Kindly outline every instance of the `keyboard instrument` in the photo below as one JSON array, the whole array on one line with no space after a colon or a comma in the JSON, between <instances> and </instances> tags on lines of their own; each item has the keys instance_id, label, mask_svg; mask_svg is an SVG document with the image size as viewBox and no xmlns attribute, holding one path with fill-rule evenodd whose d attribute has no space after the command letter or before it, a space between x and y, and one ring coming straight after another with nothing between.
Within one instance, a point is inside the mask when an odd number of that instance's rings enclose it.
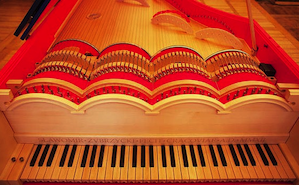
<instances>
[{"instance_id":1,"label":"keyboard instrument","mask_svg":"<svg viewBox=\"0 0 299 185\"><path fill-rule=\"evenodd\" d=\"M181 145L177 146L171 145L167 146L139 145L125 146L127 145L110 145L112 146L98 145L35 145L22 174L20 178L22 181L35 182L126 182L132 183L137 182L142 183L157 182L227 182L250 181L252 182L260 180L271 181L288 181L292 182L296 178L280 149L278 145L258 144L254 145L240 144L231 144L227 145Z\"/></svg>"},{"instance_id":2,"label":"keyboard instrument","mask_svg":"<svg viewBox=\"0 0 299 185\"><path fill-rule=\"evenodd\" d=\"M212 1L176 0L111 0L107 1L91 0L51 0L46 7L24 44L0 72L0 138L8 142L0 147L0 185L21 185L65 183L203 183L298 184L299 168L298 144L299 126L299 67L271 37L253 20L210 7Z\"/></svg>"}]
</instances>

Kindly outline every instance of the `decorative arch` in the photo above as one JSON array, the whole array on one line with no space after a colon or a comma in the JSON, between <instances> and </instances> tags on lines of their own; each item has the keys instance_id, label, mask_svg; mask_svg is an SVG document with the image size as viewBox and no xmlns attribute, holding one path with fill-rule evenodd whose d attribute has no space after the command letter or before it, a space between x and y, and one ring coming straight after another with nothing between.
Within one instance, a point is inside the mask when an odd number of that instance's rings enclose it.
<instances>
[{"instance_id":1,"label":"decorative arch","mask_svg":"<svg viewBox=\"0 0 299 185\"><path fill-rule=\"evenodd\" d=\"M59 50L63 50L65 48L74 47L78 47L80 53L85 54L89 53L94 56L97 56L97 58L100 54L99 50L96 47L89 43L85 41L78 39L65 39L67 40L63 40L56 43L47 51L49 52L53 52Z\"/></svg>"}]
</instances>

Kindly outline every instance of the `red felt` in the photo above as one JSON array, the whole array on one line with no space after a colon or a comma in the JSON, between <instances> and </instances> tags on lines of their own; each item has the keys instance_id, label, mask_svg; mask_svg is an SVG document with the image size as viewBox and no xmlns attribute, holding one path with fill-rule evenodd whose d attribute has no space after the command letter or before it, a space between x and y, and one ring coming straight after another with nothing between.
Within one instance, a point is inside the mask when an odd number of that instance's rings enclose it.
<instances>
[{"instance_id":1,"label":"red felt","mask_svg":"<svg viewBox=\"0 0 299 185\"><path fill-rule=\"evenodd\" d=\"M238 73L231 75L227 76L223 78L217 82L219 89L222 89L226 87L235 83L246 81L261 81L272 84L272 82L270 81L265 77L258 75L254 73L247 73L243 72L245 73Z\"/></svg>"}]
</instances>

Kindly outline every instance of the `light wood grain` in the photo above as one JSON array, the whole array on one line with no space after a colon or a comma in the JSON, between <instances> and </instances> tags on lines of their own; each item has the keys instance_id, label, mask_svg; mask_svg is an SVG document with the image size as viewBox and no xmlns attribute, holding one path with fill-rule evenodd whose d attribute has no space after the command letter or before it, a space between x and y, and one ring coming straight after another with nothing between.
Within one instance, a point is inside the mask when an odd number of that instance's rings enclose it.
<instances>
[{"instance_id":1,"label":"light wood grain","mask_svg":"<svg viewBox=\"0 0 299 185\"><path fill-rule=\"evenodd\" d=\"M5 166L9 159L10 161L10 157L15 148L16 148L17 144L13 136L13 131L9 125L9 124L6 118L2 112L0 112L0 140L6 142L1 142L0 149L3 152L0 152L0 175L1 173L5 167Z\"/></svg>"}]
</instances>

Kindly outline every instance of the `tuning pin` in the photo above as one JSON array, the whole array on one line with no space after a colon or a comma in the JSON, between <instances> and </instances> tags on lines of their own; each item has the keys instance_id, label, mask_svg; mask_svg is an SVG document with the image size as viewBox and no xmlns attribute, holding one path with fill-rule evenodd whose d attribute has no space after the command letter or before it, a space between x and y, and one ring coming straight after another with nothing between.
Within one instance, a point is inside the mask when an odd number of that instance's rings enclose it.
<instances>
[{"instance_id":1,"label":"tuning pin","mask_svg":"<svg viewBox=\"0 0 299 185\"><path fill-rule=\"evenodd\" d=\"M163 93L161 93L161 99L163 99Z\"/></svg>"},{"instance_id":2,"label":"tuning pin","mask_svg":"<svg viewBox=\"0 0 299 185\"><path fill-rule=\"evenodd\" d=\"M137 95L138 99L140 96L140 92L138 92Z\"/></svg>"},{"instance_id":3,"label":"tuning pin","mask_svg":"<svg viewBox=\"0 0 299 185\"><path fill-rule=\"evenodd\" d=\"M72 102L74 102L73 96L71 99Z\"/></svg>"},{"instance_id":4,"label":"tuning pin","mask_svg":"<svg viewBox=\"0 0 299 185\"><path fill-rule=\"evenodd\" d=\"M165 98L168 98L168 94L167 95L166 93Z\"/></svg>"},{"instance_id":5,"label":"tuning pin","mask_svg":"<svg viewBox=\"0 0 299 185\"><path fill-rule=\"evenodd\" d=\"M23 94L19 91L18 90L18 95L22 95Z\"/></svg>"},{"instance_id":6,"label":"tuning pin","mask_svg":"<svg viewBox=\"0 0 299 185\"><path fill-rule=\"evenodd\" d=\"M119 88L119 92L121 92L121 87L119 85L118 90Z\"/></svg>"},{"instance_id":7,"label":"tuning pin","mask_svg":"<svg viewBox=\"0 0 299 185\"><path fill-rule=\"evenodd\" d=\"M172 95L172 90L170 90L169 94Z\"/></svg>"},{"instance_id":8,"label":"tuning pin","mask_svg":"<svg viewBox=\"0 0 299 185\"><path fill-rule=\"evenodd\" d=\"M199 93L200 94L202 95L202 93L203 95L202 90L200 90Z\"/></svg>"},{"instance_id":9,"label":"tuning pin","mask_svg":"<svg viewBox=\"0 0 299 185\"><path fill-rule=\"evenodd\" d=\"M127 88L127 94L130 95L130 88Z\"/></svg>"},{"instance_id":10,"label":"tuning pin","mask_svg":"<svg viewBox=\"0 0 299 185\"><path fill-rule=\"evenodd\" d=\"M109 93L109 89L107 87L106 93L108 94Z\"/></svg>"},{"instance_id":11,"label":"tuning pin","mask_svg":"<svg viewBox=\"0 0 299 185\"><path fill-rule=\"evenodd\" d=\"M257 87L254 87L254 89L252 89L251 94L254 94L256 91Z\"/></svg>"},{"instance_id":12,"label":"tuning pin","mask_svg":"<svg viewBox=\"0 0 299 185\"><path fill-rule=\"evenodd\" d=\"M44 93L45 91L43 84L41 87L42 92Z\"/></svg>"},{"instance_id":13,"label":"tuning pin","mask_svg":"<svg viewBox=\"0 0 299 185\"><path fill-rule=\"evenodd\" d=\"M47 86L50 91L51 89L49 85L48 84Z\"/></svg>"},{"instance_id":14,"label":"tuning pin","mask_svg":"<svg viewBox=\"0 0 299 185\"><path fill-rule=\"evenodd\" d=\"M181 91L181 87L178 88L178 92L180 95Z\"/></svg>"},{"instance_id":15,"label":"tuning pin","mask_svg":"<svg viewBox=\"0 0 299 185\"><path fill-rule=\"evenodd\" d=\"M197 87L194 87L194 91L196 94Z\"/></svg>"},{"instance_id":16,"label":"tuning pin","mask_svg":"<svg viewBox=\"0 0 299 185\"><path fill-rule=\"evenodd\" d=\"M116 91L114 87L112 87L112 92L115 93Z\"/></svg>"},{"instance_id":17,"label":"tuning pin","mask_svg":"<svg viewBox=\"0 0 299 185\"><path fill-rule=\"evenodd\" d=\"M70 94L68 90L67 93L67 97L70 97Z\"/></svg>"},{"instance_id":18,"label":"tuning pin","mask_svg":"<svg viewBox=\"0 0 299 185\"><path fill-rule=\"evenodd\" d=\"M227 101L231 100L230 99L230 94L228 94L227 97Z\"/></svg>"},{"instance_id":19,"label":"tuning pin","mask_svg":"<svg viewBox=\"0 0 299 185\"><path fill-rule=\"evenodd\" d=\"M183 93L186 94L186 90L184 90Z\"/></svg>"},{"instance_id":20,"label":"tuning pin","mask_svg":"<svg viewBox=\"0 0 299 185\"><path fill-rule=\"evenodd\" d=\"M194 93L192 92L194 91L190 90L190 94Z\"/></svg>"},{"instance_id":21,"label":"tuning pin","mask_svg":"<svg viewBox=\"0 0 299 185\"><path fill-rule=\"evenodd\" d=\"M263 88L261 88L258 90L258 94L260 94L262 92Z\"/></svg>"},{"instance_id":22,"label":"tuning pin","mask_svg":"<svg viewBox=\"0 0 299 185\"><path fill-rule=\"evenodd\" d=\"M237 90L236 95L236 96L240 96L239 95L240 90Z\"/></svg>"},{"instance_id":23,"label":"tuning pin","mask_svg":"<svg viewBox=\"0 0 299 185\"><path fill-rule=\"evenodd\" d=\"M35 86L33 86L33 89L36 94L37 92L37 90Z\"/></svg>"},{"instance_id":24,"label":"tuning pin","mask_svg":"<svg viewBox=\"0 0 299 185\"><path fill-rule=\"evenodd\" d=\"M25 90L28 95L29 91L27 87L26 86Z\"/></svg>"},{"instance_id":25,"label":"tuning pin","mask_svg":"<svg viewBox=\"0 0 299 185\"><path fill-rule=\"evenodd\" d=\"M187 87L187 92L189 92L190 88L191 87Z\"/></svg>"},{"instance_id":26,"label":"tuning pin","mask_svg":"<svg viewBox=\"0 0 299 185\"><path fill-rule=\"evenodd\" d=\"M265 92L268 94L269 94L271 90L269 89Z\"/></svg>"},{"instance_id":27,"label":"tuning pin","mask_svg":"<svg viewBox=\"0 0 299 185\"><path fill-rule=\"evenodd\" d=\"M60 90L58 86L57 88L57 92L60 93Z\"/></svg>"},{"instance_id":28,"label":"tuning pin","mask_svg":"<svg viewBox=\"0 0 299 185\"><path fill-rule=\"evenodd\" d=\"M210 98L212 94L209 92L208 95Z\"/></svg>"},{"instance_id":29,"label":"tuning pin","mask_svg":"<svg viewBox=\"0 0 299 185\"><path fill-rule=\"evenodd\" d=\"M237 96L237 95L236 93L233 98L234 100Z\"/></svg>"},{"instance_id":30,"label":"tuning pin","mask_svg":"<svg viewBox=\"0 0 299 185\"><path fill-rule=\"evenodd\" d=\"M77 103L80 103L80 100L78 96L77 99Z\"/></svg>"},{"instance_id":31,"label":"tuning pin","mask_svg":"<svg viewBox=\"0 0 299 185\"><path fill-rule=\"evenodd\" d=\"M244 92L246 94L247 94L249 89L248 86Z\"/></svg>"},{"instance_id":32,"label":"tuning pin","mask_svg":"<svg viewBox=\"0 0 299 185\"><path fill-rule=\"evenodd\" d=\"M49 90L51 94L54 94L53 90L51 89Z\"/></svg>"},{"instance_id":33,"label":"tuning pin","mask_svg":"<svg viewBox=\"0 0 299 185\"><path fill-rule=\"evenodd\" d=\"M94 94L96 97L97 93L96 88L94 91Z\"/></svg>"},{"instance_id":34,"label":"tuning pin","mask_svg":"<svg viewBox=\"0 0 299 185\"><path fill-rule=\"evenodd\" d=\"M102 88L103 92L104 94L105 92L105 87Z\"/></svg>"}]
</instances>

